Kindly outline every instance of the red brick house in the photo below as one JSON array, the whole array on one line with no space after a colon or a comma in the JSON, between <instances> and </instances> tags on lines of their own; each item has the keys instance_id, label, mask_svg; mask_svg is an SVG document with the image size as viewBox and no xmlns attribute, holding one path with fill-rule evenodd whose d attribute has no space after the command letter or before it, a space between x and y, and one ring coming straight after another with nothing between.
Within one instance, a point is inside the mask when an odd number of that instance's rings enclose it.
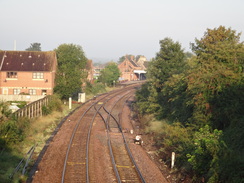
<instances>
[{"instance_id":1,"label":"red brick house","mask_svg":"<svg viewBox=\"0 0 244 183\"><path fill-rule=\"evenodd\" d=\"M7 95L29 94L30 95L52 95L53 93L55 74L56 74L57 62L56 53L53 51L44 52L42 51L0 51L0 94Z\"/></svg>"},{"instance_id":2,"label":"red brick house","mask_svg":"<svg viewBox=\"0 0 244 183\"><path fill-rule=\"evenodd\" d=\"M119 64L118 67L121 73L120 81L129 81L140 80L144 80L145 78L146 69L146 65L145 63L147 62L145 57L141 56L137 61L134 57L135 56L130 56L126 55L124 61Z\"/></svg>"}]
</instances>

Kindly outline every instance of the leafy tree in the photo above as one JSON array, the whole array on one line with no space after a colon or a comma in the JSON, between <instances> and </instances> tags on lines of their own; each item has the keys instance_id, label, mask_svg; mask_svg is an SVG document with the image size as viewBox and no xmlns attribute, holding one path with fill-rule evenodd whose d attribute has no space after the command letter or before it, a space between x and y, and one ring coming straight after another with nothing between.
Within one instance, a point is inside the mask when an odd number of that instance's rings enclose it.
<instances>
[{"instance_id":1,"label":"leafy tree","mask_svg":"<svg viewBox=\"0 0 244 183\"><path fill-rule=\"evenodd\" d=\"M68 99L68 98L73 96L75 97L82 89L81 90L82 82L82 77L86 76L84 69L86 65L87 60L81 46L72 44L62 44L55 50L57 55L58 65L58 67L55 80L56 85L54 89L55 92L60 95L62 99Z\"/></svg>"},{"instance_id":2,"label":"leafy tree","mask_svg":"<svg viewBox=\"0 0 244 183\"><path fill-rule=\"evenodd\" d=\"M176 74L169 78L164 84L164 86L162 90L163 97L162 108L163 109L161 113L162 118L166 118L167 120L171 122L180 121L183 125L187 126L189 118L191 118L193 112L193 108L194 104L193 103L192 96L188 93L187 88L187 80L186 73L182 73L180 74Z\"/></svg>"},{"instance_id":3,"label":"leafy tree","mask_svg":"<svg viewBox=\"0 0 244 183\"><path fill-rule=\"evenodd\" d=\"M181 47L180 43L176 42L175 42L170 38L166 38L160 41L160 50L157 54L155 59L153 59L149 66L148 71L148 76L155 87L159 89L162 88L164 82L170 77L174 74L176 74L181 73L184 68L184 52L182 48Z\"/></svg>"},{"instance_id":4,"label":"leafy tree","mask_svg":"<svg viewBox=\"0 0 244 183\"><path fill-rule=\"evenodd\" d=\"M119 58L118 64L122 63L126 58L129 59L132 57L133 58L135 58L135 56L130 54L128 55L126 55Z\"/></svg>"},{"instance_id":5,"label":"leafy tree","mask_svg":"<svg viewBox=\"0 0 244 183\"><path fill-rule=\"evenodd\" d=\"M31 43L31 46L30 47L25 50L27 51L41 51L41 43Z\"/></svg>"},{"instance_id":6,"label":"leafy tree","mask_svg":"<svg viewBox=\"0 0 244 183\"><path fill-rule=\"evenodd\" d=\"M115 83L113 82L117 82L117 81L120 76L120 72L116 63L112 62L110 62L101 72L98 80L103 83L105 83L109 85L110 86L111 86Z\"/></svg>"},{"instance_id":7,"label":"leafy tree","mask_svg":"<svg viewBox=\"0 0 244 183\"><path fill-rule=\"evenodd\" d=\"M240 41L240 34L236 34L236 31L221 26L212 30L208 28L201 40L196 39L196 44L192 44L192 48L196 55L196 67L189 73L188 91L194 95L195 104L195 119L207 122L210 125L222 129L226 127L230 124L230 120L227 121L229 113L226 113L225 118L223 115L223 111L227 111L225 107L229 104L228 96L223 93L228 91L228 95L232 93L241 93L237 91L243 90L243 73L244 45ZM216 124L213 119L213 118L226 119ZM219 104L219 96L226 97L221 99L221 107ZM230 100L235 101L234 97ZM241 104L236 103L236 106ZM236 97L240 97L240 95ZM234 86L236 87L229 87Z\"/></svg>"},{"instance_id":8,"label":"leafy tree","mask_svg":"<svg viewBox=\"0 0 244 183\"><path fill-rule=\"evenodd\" d=\"M138 55L135 57L136 63L138 61L141 56L144 56L142 55Z\"/></svg>"},{"instance_id":9,"label":"leafy tree","mask_svg":"<svg viewBox=\"0 0 244 183\"><path fill-rule=\"evenodd\" d=\"M170 134L180 134L176 133L182 130L186 133L191 134L185 139L176 137L165 132L161 134L157 139L157 144L161 146L161 151L165 157L169 156L169 151L174 151L178 152L177 162L175 166L180 166L189 169L189 164L193 170L193 173L196 177L195 181L199 181L199 178L205 177L205 181L212 182L242 182L244 162L243 160L244 138L243 132L244 120L243 116L244 102L244 68L244 44L240 40L240 34L231 29L221 26L214 29L207 29L202 39L196 39L192 46L193 54L187 53L184 54L180 47L179 43L174 43L169 37L159 42L161 47L155 58L151 61L148 71L148 81L137 93L137 104L141 114L154 114L155 118L160 119L161 123L168 122L163 128L170 127ZM179 121L180 127L175 128ZM188 139L187 143L183 142Z\"/></svg>"},{"instance_id":10,"label":"leafy tree","mask_svg":"<svg viewBox=\"0 0 244 183\"><path fill-rule=\"evenodd\" d=\"M189 52L185 52L185 59L188 60L186 59L190 59L195 55L193 53Z\"/></svg>"},{"instance_id":11,"label":"leafy tree","mask_svg":"<svg viewBox=\"0 0 244 183\"><path fill-rule=\"evenodd\" d=\"M160 41L160 51L157 53L156 58L151 61L149 65L148 72L147 76L150 83L150 89L151 93L149 98L148 99L151 103L150 107L152 107L152 111L157 111L157 114L160 119L160 115L162 115L162 111L164 110L164 106L168 101L167 97L164 96L164 93L162 93L162 90L164 86L166 81L172 76L176 74L180 74L184 69L185 64L184 59L185 55L183 50L178 42L173 42L173 40L169 38L166 38Z\"/></svg>"},{"instance_id":12,"label":"leafy tree","mask_svg":"<svg viewBox=\"0 0 244 183\"><path fill-rule=\"evenodd\" d=\"M191 43L192 49L199 59L200 63L204 62L208 62L214 60L218 62L226 63L228 66L233 65L237 65L241 63L243 64L243 43L240 42L240 39L241 33L236 33L236 31L229 28L228 29L223 26L219 26L218 28L211 29L207 29L207 30L204 35L200 40L196 39L195 40L195 44ZM239 68L237 68L238 72Z\"/></svg>"},{"instance_id":13,"label":"leafy tree","mask_svg":"<svg viewBox=\"0 0 244 183\"><path fill-rule=\"evenodd\" d=\"M146 83L141 86L140 90L137 90L136 93L136 100L139 111L139 113L143 114L148 113L151 108L152 107L149 107L151 103L150 103L148 99L150 95L149 84L147 81Z\"/></svg>"},{"instance_id":14,"label":"leafy tree","mask_svg":"<svg viewBox=\"0 0 244 183\"><path fill-rule=\"evenodd\" d=\"M125 60L125 56L123 56L119 58L118 63L119 64L121 63Z\"/></svg>"}]
</instances>

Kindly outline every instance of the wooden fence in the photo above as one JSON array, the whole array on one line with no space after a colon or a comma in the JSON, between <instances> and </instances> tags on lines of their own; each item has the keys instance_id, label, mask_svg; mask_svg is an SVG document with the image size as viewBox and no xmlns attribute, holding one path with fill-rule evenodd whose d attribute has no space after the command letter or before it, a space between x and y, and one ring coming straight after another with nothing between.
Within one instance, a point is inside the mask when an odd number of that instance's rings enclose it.
<instances>
[{"instance_id":1,"label":"wooden fence","mask_svg":"<svg viewBox=\"0 0 244 183\"><path fill-rule=\"evenodd\" d=\"M47 106L50 99L50 98L51 97L47 96L43 98L33 102L27 105L23 108L20 109L15 112L14 111L14 115L18 118L23 117L32 118L39 117L43 115L42 108L43 106Z\"/></svg>"}]
</instances>

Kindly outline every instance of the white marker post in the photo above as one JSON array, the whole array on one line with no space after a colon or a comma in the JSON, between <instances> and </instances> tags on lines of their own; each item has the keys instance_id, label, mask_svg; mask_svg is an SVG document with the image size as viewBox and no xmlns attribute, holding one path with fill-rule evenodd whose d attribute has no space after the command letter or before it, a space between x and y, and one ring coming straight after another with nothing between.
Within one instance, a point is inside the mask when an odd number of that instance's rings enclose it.
<instances>
[{"instance_id":1,"label":"white marker post","mask_svg":"<svg viewBox=\"0 0 244 183\"><path fill-rule=\"evenodd\" d=\"M73 98L69 97L69 109L72 109L72 99Z\"/></svg>"},{"instance_id":2,"label":"white marker post","mask_svg":"<svg viewBox=\"0 0 244 183\"><path fill-rule=\"evenodd\" d=\"M173 169L175 160L175 152L172 152L171 165L171 169Z\"/></svg>"}]
</instances>

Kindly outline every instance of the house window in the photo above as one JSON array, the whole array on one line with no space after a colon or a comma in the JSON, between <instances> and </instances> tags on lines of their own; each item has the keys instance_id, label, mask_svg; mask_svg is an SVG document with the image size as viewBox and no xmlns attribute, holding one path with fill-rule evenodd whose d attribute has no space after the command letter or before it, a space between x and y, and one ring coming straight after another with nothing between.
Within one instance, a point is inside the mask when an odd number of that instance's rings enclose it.
<instances>
[{"instance_id":1,"label":"house window","mask_svg":"<svg viewBox=\"0 0 244 183\"><path fill-rule=\"evenodd\" d=\"M43 79L44 78L44 74L40 72L34 72L33 75L33 79Z\"/></svg>"},{"instance_id":2,"label":"house window","mask_svg":"<svg viewBox=\"0 0 244 183\"><path fill-rule=\"evenodd\" d=\"M16 95L20 94L20 89L13 89L13 94Z\"/></svg>"},{"instance_id":3,"label":"house window","mask_svg":"<svg viewBox=\"0 0 244 183\"><path fill-rule=\"evenodd\" d=\"M7 72L7 78L17 78L17 72Z\"/></svg>"},{"instance_id":4,"label":"house window","mask_svg":"<svg viewBox=\"0 0 244 183\"><path fill-rule=\"evenodd\" d=\"M47 94L47 90L42 90L42 95L46 95Z\"/></svg>"},{"instance_id":5,"label":"house window","mask_svg":"<svg viewBox=\"0 0 244 183\"><path fill-rule=\"evenodd\" d=\"M32 95L36 95L36 90L34 89L29 89L29 94Z\"/></svg>"}]
</instances>

